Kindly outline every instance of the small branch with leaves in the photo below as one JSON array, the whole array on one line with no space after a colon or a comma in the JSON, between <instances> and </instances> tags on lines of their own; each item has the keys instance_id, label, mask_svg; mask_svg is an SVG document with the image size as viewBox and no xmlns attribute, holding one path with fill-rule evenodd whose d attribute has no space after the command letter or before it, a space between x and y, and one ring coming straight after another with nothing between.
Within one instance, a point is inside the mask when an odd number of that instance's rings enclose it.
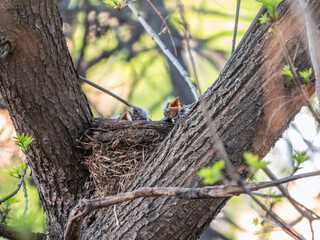
<instances>
[{"instance_id":1,"label":"small branch with leaves","mask_svg":"<svg viewBox=\"0 0 320 240\"><path fill-rule=\"evenodd\" d=\"M5 196L1 195L2 197L0 200L0 205L6 203L0 209L0 219L2 223L5 223L12 204L18 202L14 197L18 192L23 185L24 196L25 200L24 215L28 208L28 200L26 184L24 179L27 171L28 166L28 162L23 162L14 169L9 171L9 175L19 179L19 182L15 190L11 193ZM13 137L17 140L15 141L16 145L20 147L24 154L28 154L29 150L29 146L34 140L33 138L26 135L24 133L19 136L18 132L16 137ZM0 235L5 237L9 239L22 239L20 235L5 225L1 223L0 229ZM32 233L31 235L37 237L31 239L45 239L43 234L38 235Z\"/></svg>"}]
</instances>

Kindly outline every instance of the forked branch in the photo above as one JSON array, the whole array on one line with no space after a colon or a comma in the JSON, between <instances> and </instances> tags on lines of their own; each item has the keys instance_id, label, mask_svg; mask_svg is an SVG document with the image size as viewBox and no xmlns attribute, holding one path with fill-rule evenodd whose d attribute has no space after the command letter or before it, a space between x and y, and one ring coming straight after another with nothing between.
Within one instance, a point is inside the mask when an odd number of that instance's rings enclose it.
<instances>
[{"instance_id":1,"label":"forked branch","mask_svg":"<svg viewBox=\"0 0 320 240\"><path fill-rule=\"evenodd\" d=\"M131 192L122 193L120 194L103 198L93 199L82 199L73 209L70 214L65 232L64 239L75 239L79 237L81 224L85 216L98 209L105 208L113 205L132 200L145 197L147 198L152 197L169 196L186 199L220 198L221 197L230 197L241 194L246 192L242 186L235 185L229 184L231 185L225 185L197 188L167 187L146 187L140 188ZM314 176L320 175L320 171L316 171L314 172L306 173L287 177L273 181L254 183L248 183L244 186L251 191L255 191L264 188L271 187L299 179Z\"/></svg>"}]
</instances>

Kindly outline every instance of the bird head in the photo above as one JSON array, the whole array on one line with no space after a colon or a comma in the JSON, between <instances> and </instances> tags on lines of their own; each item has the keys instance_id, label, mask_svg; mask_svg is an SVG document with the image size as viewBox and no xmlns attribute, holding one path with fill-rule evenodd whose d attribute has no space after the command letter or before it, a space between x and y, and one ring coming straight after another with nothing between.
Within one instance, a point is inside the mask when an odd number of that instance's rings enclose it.
<instances>
[{"instance_id":1,"label":"bird head","mask_svg":"<svg viewBox=\"0 0 320 240\"><path fill-rule=\"evenodd\" d=\"M167 103L165 108L164 111L164 120L169 121L178 115L180 107L179 98L178 96L174 101Z\"/></svg>"},{"instance_id":2,"label":"bird head","mask_svg":"<svg viewBox=\"0 0 320 240\"><path fill-rule=\"evenodd\" d=\"M132 119L131 115L129 111L125 111L127 112L123 115L121 115L123 116L119 119L122 120L132 121Z\"/></svg>"}]
</instances>

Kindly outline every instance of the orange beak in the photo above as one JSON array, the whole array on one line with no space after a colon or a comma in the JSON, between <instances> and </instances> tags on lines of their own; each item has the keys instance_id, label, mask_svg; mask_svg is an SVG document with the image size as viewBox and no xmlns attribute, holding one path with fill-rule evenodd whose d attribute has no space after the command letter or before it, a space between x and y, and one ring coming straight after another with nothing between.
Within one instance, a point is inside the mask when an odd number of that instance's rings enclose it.
<instances>
[{"instance_id":1,"label":"orange beak","mask_svg":"<svg viewBox=\"0 0 320 240\"><path fill-rule=\"evenodd\" d=\"M179 101L179 97L176 98L176 99L169 104L169 108L178 108L179 110L180 106Z\"/></svg>"},{"instance_id":2,"label":"orange beak","mask_svg":"<svg viewBox=\"0 0 320 240\"><path fill-rule=\"evenodd\" d=\"M121 121L122 120L132 121L132 118L129 112L128 111L121 117Z\"/></svg>"},{"instance_id":3,"label":"orange beak","mask_svg":"<svg viewBox=\"0 0 320 240\"><path fill-rule=\"evenodd\" d=\"M195 102L190 106L187 108L190 110L195 106L197 102Z\"/></svg>"}]
</instances>

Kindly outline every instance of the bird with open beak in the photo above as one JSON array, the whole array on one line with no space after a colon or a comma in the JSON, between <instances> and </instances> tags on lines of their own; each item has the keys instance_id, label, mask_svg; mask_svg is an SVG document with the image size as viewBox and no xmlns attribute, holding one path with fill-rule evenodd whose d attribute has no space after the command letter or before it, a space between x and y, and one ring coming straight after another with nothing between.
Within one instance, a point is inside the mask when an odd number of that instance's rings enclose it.
<instances>
[{"instance_id":1,"label":"bird with open beak","mask_svg":"<svg viewBox=\"0 0 320 240\"><path fill-rule=\"evenodd\" d=\"M125 113L121 116L116 119L120 120L132 121L132 119L131 115L129 111L125 111L127 112Z\"/></svg>"},{"instance_id":2,"label":"bird with open beak","mask_svg":"<svg viewBox=\"0 0 320 240\"><path fill-rule=\"evenodd\" d=\"M173 119L178 116L180 108L179 97L177 97L174 101L170 102L167 103L164 109L164 118L161 120L165 121L172 122Z\"/></svg>"},{"instance_id":3,"label":"bird with open beak","mask_svg":"<svg viewBox=\"0 0 320 240\"><path fill-rule=\"evenodd\" d=\"M194 103L187 105L182 106L179 111L179 117L181 117L185 115L193 109L197 102L194 102Z\"/></svg>"}]
</instances>

